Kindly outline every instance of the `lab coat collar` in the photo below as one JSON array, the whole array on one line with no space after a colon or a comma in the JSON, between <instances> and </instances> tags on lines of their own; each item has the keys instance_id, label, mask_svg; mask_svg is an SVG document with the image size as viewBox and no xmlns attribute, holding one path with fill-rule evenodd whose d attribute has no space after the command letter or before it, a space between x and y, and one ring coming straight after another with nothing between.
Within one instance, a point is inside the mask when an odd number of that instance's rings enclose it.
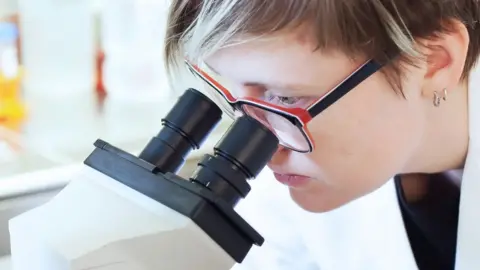
<instances>
[{"instance_id":1,"label":"lab coat collar","mask_svg":"<svg viewBox=\"0 0 480 270\"><path fill-rule=\"evenodd\" d=\"M480 200L480 66L473 73L470 79L469 88L469 129L470 135L469 150L464 170L462 181L457 243L456 270L463 270L478 269L480 266L480 253L478 250L480 246L480 212L479 208Z\"/></svg>"}]
</instances>

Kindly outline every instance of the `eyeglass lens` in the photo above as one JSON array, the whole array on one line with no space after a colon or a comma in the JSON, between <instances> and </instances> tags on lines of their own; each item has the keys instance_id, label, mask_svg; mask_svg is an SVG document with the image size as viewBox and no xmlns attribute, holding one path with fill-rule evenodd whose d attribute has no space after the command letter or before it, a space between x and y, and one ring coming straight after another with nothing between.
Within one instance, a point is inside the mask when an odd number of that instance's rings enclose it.
<instances>
[{"instance_id":1,"label":"eyeglass lens","mask_svg":"<svg viewBox=\"0 0 480 270\"><path fill-rule=\"evenodd\" d=\"M309 151L309 145L308 141L301 130L287 119L281 115L269 111L252 105L242 104L242 110L248 115L256 119L262 123L273 132L276 134L282 145L291 149L299 151Z\"/></svg>"},{"instance_id":2,"label":"eyeglass lens","mask_svg":"<svg viewBox=\"0 0 480 270\"><path fill-rule=\"evenodd\" d=\"M301 130L287 119L281 115L274 113L262 108L247 104L243 104L241 107L241 111L263 123L269 129L276 134L281 144L282 145L293 150L304 152L308 151L310 148L308 140ZM210 96L223 110L227 114L231 117L234 117L233 107L226 100L222 95L195 72L195 73L201 80L205 82L205 86L208 90ZM226 80L214 75L211 76L218 82L221 81L224 86L229 84Z\"/></svg>"}]
</instances>

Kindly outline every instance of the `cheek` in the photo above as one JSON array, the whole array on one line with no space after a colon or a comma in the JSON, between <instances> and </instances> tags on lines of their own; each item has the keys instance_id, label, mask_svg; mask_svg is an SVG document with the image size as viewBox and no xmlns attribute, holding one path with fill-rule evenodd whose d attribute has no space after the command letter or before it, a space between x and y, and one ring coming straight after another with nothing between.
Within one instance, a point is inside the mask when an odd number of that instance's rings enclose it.
<instances>
[{"instance_id":1,"label":"cheek","mask_svg":"<svg viewBox=\"0 0 480 270\"><path fill-rule=\"evenodd\" d=\"M422 129L422 123L418 107L414 101L407 101L393 91L387 83L379 79L372 78L347 95L315 119L309 127L316 144L316 150L309 157L316 165L316 171L321 172L321 178L327 184L343 189L359 189L363 192L374 188L383 183L399 171L406 162L418 143Z\"/></svg>"}]
</instances>

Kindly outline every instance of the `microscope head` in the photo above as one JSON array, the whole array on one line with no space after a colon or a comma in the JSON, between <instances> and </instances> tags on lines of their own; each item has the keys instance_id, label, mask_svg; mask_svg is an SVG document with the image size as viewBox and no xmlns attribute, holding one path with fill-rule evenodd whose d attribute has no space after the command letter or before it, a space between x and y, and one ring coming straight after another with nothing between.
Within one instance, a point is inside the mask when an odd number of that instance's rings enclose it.
<instances>
[{"instance_id":1,"label":"microscope head","mask_svg":"<svg viewBox=\"0 0 480 270\"><path fill-rule=\"evenodd\" d=\"M230 128L214 149L213 154L206 155L199 163L196 172L187 180L175 174L191 150L198 148L221 118L221 111L216 105L198 91L189 88L162 122L163 128L148 144L138 157L117 148L100 139L95 142L95 149L84 162L85 166L78 174L72 175L71 182L48 203L14 218L9 223L14 270L71 270L96 269L104 266L111 270L156 270L160 269L177 270L193 269L204 270L226 270L243 261L253 245L262 245L263 239L244 219L235 212L234 206L249 193L250 187L247 181L256 177L277 150L278 140L274 134L257 120L244 116L236 119Z\"/></svg>"}]
</instances>

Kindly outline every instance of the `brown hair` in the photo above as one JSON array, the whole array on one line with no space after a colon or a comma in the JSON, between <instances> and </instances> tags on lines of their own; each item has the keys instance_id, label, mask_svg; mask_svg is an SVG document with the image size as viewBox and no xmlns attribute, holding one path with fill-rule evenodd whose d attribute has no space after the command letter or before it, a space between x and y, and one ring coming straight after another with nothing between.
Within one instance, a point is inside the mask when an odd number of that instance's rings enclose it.
<instances>
[{"instance_id":1,"label":"brown hair","mask_svg":"<svg viewBox=\"0 0 480 270\"><path fill-rule=\"evenodd\" d=\"M416 48L415 40L433 38L440 33L451 31L452 21L459 21L465 24L469 32L470 42L463 78L467 78L479 58L480 50L480 0L173 0L169 16L169 26L166 38L165 55L169 72L181 61L186 53L192 58L200 59L222 47L240 41L235 39L240 33L259 38L286 29L295 27L306 22L312 22L318 49L338 48L349 56L363 55L382 63L389 61L393 55L399 56L398 60L393 62L384 70L389 78L398 86L401 73L401 63L413 63L420 55Z\"/></svg>"}]
</instances>

